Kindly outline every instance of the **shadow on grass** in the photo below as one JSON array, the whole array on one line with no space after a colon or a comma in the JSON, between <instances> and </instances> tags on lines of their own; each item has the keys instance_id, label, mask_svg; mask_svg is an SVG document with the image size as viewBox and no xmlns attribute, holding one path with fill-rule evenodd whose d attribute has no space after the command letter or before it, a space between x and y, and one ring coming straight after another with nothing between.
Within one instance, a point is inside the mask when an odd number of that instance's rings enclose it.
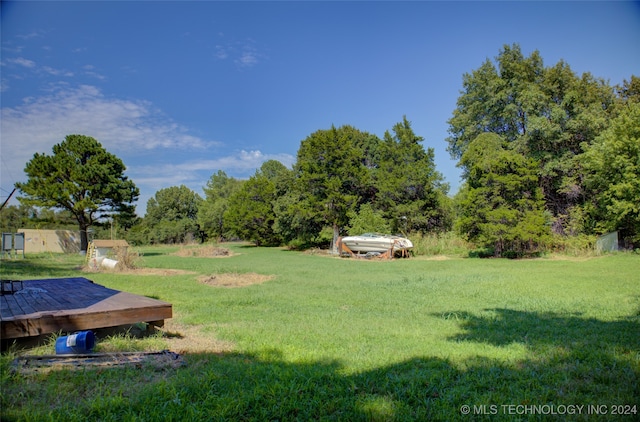
<instances>
[{"instance_id":1,"label":"shadow on grass","mask_svg":"<svg viewBox=\"0 0 640 422\"><path fill-rule=\"evenodd\" d=\"M553 405L556 412L568 409L558 406L623 405L636 406L636 413L625 416L607 415L607 420L635 420L640 412L640 326L636 316L614 322L553 314L494 309L479 316L460 312L455 313L464 332L450 339L454 343L470 342L502 347L515 343L523 344L530 352L527 358L513 362L505 362L480 356L460 361L434 357L419 357L358 373L352 373L339 361L288 362L277 350L266 350L256 354L230 353L211 353L186 355L187 367L162 371L126 368L51 373L35 379L10 377L1 403L7 419L37 419L41 417L95 420L109 419L174 420L473 420L553 419L588 420L599 417L585 408L574 414L550 414ZM538 406L538 414L524 413L523 407L504 407L511 406ZM101 391L99 397L90 393L85 400L83 392ZM468 405L470 414L460 412L464 405Z\"/></svg>"},{"instance_id":2,"label":"shadow on grass","mask_svg":"<svg viewBox=\"0 0 640 422\"><path fill-rule=\"evenodd\" d=\"M520 343L537 352L550 347L558 347L568 350L588 350L592 352L608 350L614 347L622 351L640 350L640 321L636 316L614 321L602 321L592 318L584 318L577 314L540 313L506 309L487 309L484 314L479 316L464 312L452 312L460 322L460 326L465 332L453 337L453 341L470 341L502 346L514 343Z\"/></svg>"},{"instance_id":3,"label":"shadow on grass","mask_svg":"<svg viewBox=\"0 0 640 422\"><path fill-rule=\"evenodd\" d=\"M4 279L9 279L13 278L18 279L57 278L68 276L76 276L82 272L76 267L83 262L70 262L65 260L61 260L60 264L56 266L55 261L39 258L27 258L23 259L7 260L3 259L0 265L2 268L0 272L0 277Z\"/></svg>"},{"instance_id":4,"label":"shadow on grass","mask_svg":"<svg viewBox=\"0 0 640 422\"><path fill-rule=\"evenodd\" d=\"M166 255L167 253L163 251L143 251L145 252L141 253L141 257L146 257L157 256Z\"/></svg>"}]
</instances>

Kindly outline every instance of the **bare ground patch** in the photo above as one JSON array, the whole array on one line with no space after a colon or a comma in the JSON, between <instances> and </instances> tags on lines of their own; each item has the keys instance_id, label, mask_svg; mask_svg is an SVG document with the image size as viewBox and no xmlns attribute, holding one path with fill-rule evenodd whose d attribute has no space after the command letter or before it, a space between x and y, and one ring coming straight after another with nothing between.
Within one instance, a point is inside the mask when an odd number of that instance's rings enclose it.
<instances>
[{"instance_id":1,"label":"bare ground patch","mask_svg":"<svg viewBox=\"0 0 640 422\"><path fill-rule=\"evenodd\" d=\"M168 344L170 350L174 351L181 354L186 353L222 353L232 351L235 346L232 342L227 341L216 338L215 333L211 333L205 332L201 326L188 326L176 323L172 320L167 320L163 329L165 339Z\"/></svg>"},{"instance_id":2,"label":"bare ground patch","mask_svg":"<svg viewBox=\"0 0 640 422\"><path fill-rule=\"evenodd\" d=\"M234 254L228 249L211 245L206 246L182 247L176 252L171 255L183 257L202 257L219 258L230 257Z\"/></svg>"},{"instance_id":3,"label":"bare ground patch","mask_svg":"<svg viewBox=\"0 0 640 422\"><path fill-rule=\"evenodd\" d=\"M425 260L438 261L442 261L451 259L451 257L444 255L432 255L422 258Z\"/></svg>"},{"instance_id":4,"label":"bare ground patch","mask_svg":"<svg viewBox=\"0 0 640 422\"><path fill-rule=\"evenodd\" d=\"M239 287L243 287L256 284L261 284L274 278L274 276L254 273L236 274L238 273L227 273L223 274L216 274L206 275L198 277L199 282L210 286L219 287L226 287L230 288Z\"/></svg>"},{"instance_id":5,"label":"bare ground patch","mask_svg":"<svg viewBox=\"0 0 640 422\"><path fill-rule=\"evenodd\" d=\"M192 274L196 274L195 272L186 270L174 269L147 268L146 268L133 268L135 269L124 270L120 273L135 275L147 275L164 276L187 275Z\"/></svg>"},{"instance_id":6,"label":"bare ground patch","mask_svg":"<svg viewBox=\"0 0 640 422\"><path fill-rule=\"evenodd\" d=\"M567 261L580 262L589 261L589 260L602 258L605 255L586 254L579 256L574 256L565 254L553 253L547 256L542 258L543 259L563 261Z\"/></svg>"},{"instance_id":7,"label":"bare ground patch","mask_svg":"<svg viewBox=\"0 0 640 422\"><path fill-rule=\"evenodd\" d=\"M174 269L148 268L122 268L108 269L103 267L97 268L86 267L82 267L82 271L87 272L108 272L126 275L156 276L170 276L183 275L196 274L195 272L186 270Z\"/></svg>"}]
</instances>

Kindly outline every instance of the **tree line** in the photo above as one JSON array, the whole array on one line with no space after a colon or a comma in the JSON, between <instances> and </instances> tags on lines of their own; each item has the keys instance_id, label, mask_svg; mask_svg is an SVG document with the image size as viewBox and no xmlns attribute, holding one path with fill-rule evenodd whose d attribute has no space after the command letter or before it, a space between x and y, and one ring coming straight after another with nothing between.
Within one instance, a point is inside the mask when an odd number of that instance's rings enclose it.
<instances>
[{"instance_id":1,"label":"tree line","mask_svg":"<svg viewBox=\"0 0 640 422\"><path fill-rule=\"evenodd\" d=\"M204 188L205 198L201 197L184 185L160 190L148 202L145 216L141 224L131 229L130 238L140 242L180 242L188 239L215 240L244 239L259 245L287 245L297 248L335 243L337 237L345 233L357 231L422 232L444 231L451 228L450 201L442 175L435 168L433 148L424 149L421 143L423 139L414 133L408 120L404 118L381 138L350 126L315 131L301 142L296 161L291 170L276 160L267 161L247 180L237 180L220 170L213 174Z\"/></svg>"},{"instance_id":2,"label":"tree line","mask_svg":"<svg viewBox=\"0 0 640 422\"><path fill-rule=\"evenodd\" d=\"M628 245L640 239L640 79L635 76L616 87L587 73L577 76L564 61L546 68L537 50L526 58L517 44L504 46L494 60L487 59L479 68L463 76L463 87L449 123L448 150L463 172L464 183L455 197L449 197L449 187L435 165L433 148L424 148L423 138L415 134L406 116L380 137L348 125L318 130L302 140L292 169L274 160L265 162L248 180L234 179L221 170L214 171L203 190L204 198L184 185L161 189L148 201L144 218L136 217L132 207L140 192L124 175L124 163L106 151L95 139L73 134L54 147L54 155L35 154L25 169L29 181L17 184L22 194L20 207L58 208L74 218L83 232L91 225L101 225L106 215L136 244L239 239L251 241L258 245L288 245L293 248L334 245L338 236L372 231L409 234L441 233L452 230L491 256L523 256L554 248L566 237L592 235L619 229ZM16 215L18 207L7 207L2 213Z\"/></svg>"},{"instance_id":3,"label":"tree line","mask_svg":"<svg viewBox=\"0 0 640 422\"><path fill-rule=\"evenodd\" d=\"M635 75L621 85L612 87L607 81L593 77L589 72L578 77L563 60L551 67L545 67L539 52L535 51L528 57L523 56L519 45L504 46L495 61L486 60L477 70L463 76L463 88L449 124L448 150L463 170L465 183L456 198L459 215L455 227L470 240L483 245L499 256L504 252L520 254L530 253L548 247L551 235L572 236L619 231L629 246L640 241L640 81Z\"/></svg>"}]
</instances>

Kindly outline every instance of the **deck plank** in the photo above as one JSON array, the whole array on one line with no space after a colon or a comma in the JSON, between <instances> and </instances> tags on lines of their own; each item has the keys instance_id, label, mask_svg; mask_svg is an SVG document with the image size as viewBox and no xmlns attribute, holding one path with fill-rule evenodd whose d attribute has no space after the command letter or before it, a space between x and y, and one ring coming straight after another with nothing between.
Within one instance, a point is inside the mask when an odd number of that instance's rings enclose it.
<instances>
[{"instance_id":1,"label":"deck plank","mask_svg":"<svg viewBox=\"0 0 640 422\"><path fill-rule=\"evenodd\" d=\"M25 295L21 294L13 294L9 296L11 297L11 298L16 301L16 302L23 314L27 314L31 313L36 312L36 307L35 309ZM9 300L9 298L6 299Z\"/></svg>"},{"instance_id":2,"label":"deck plank","mask_svg":"<svg viewBox=\"0 0 640 422\"><path fill-rule=\"evenodd\" d=\"M163 319L172 318L172 305L166 302L108 288L96 284L85 278L63 278L65 279L23 280L23 291L0 297L1 315L1 338L6 339L39 335L61 331L72 331L110 327L141 322L153 322L162 323Z\"/></svg>"}]
</instances>

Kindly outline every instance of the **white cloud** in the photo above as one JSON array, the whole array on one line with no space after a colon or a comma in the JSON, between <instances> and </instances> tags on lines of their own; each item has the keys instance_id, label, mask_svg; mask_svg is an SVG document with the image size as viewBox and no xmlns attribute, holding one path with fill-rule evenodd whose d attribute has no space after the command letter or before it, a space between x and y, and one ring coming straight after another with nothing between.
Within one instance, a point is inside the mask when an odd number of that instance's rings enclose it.
<instances>
[{"instance_id":1,"label":"white cloud","mask_svg":"<svg viewBox=\"0 0 640 422\"><path fill-rule=\"evenodd\" d=\"M104 75L97 72L95 66L88 64L83 66L82 65L83 73L84 75L92 77L102 81L108 79Z\"/></svg>"},{"instance_id":2,"label":"white cloud","mask_svg":"<svg viewBox=\"0 0 640 422\"><path fill-rule=\"evenodd\" d=\"M49 66L43 66L41 70L46 73L53 76L58 76L73 77L74 73L70 71L57 69L53 68Z\"/></svg>"},{"instance_id":3,"label":"white cloud","mask_svg":"<svg viewBox=\"0 0 640 422\"><path fill-rule=\"evenodd\" d=\"M3 65L8 64L14 64L29 68L33 68L37 65L34 61L20 57L16 58L10 58L3 61Z\"/></svg>"},{"instance_id":4,"label":"white cloud","mask_svg":"<svg viewBox=\"0 0 640 422\"><path fill-rule=\"evenodd\" d=\"M43 36L44 36L45 32L41 30L37 30L29 33L23 34L17 34L16 37L20 39L26 40L34 38L39 38Z\"/></svg>"},{"instance_id":5,"label":"white cloud","mask_svg":"<svg viewBox=\"0 0 640 422\"><path fill-rule=\"evenodd\" d=\"M227 48L221 45L216 45L216 51L215 55L217 59L223 60L227 59L229 54Z\"/></svg>"},{"instance_id":6,"label":"white cloud","mask_svg":"<svg viewBox=\"0 0 640 422\"><path fill-rule=\"evenodd\" d=\"M27 180L22 170L35 152L51 154L53 145L61 143L68 134L82 134L94 137L109 151L122 158L127 167L127 175L140 188L141 194L138 204L138 213L143 215L148 199L161 189L184 184L202 196L202 189L213 173L223 169L230 177L248 178L267 160L276 159L290 168L296 158L289 154L269 154L256 150L240 150L212 158L212 147L221 147L219 142L209 142L188 133L187 129L173 121L147 101L112 98L106 97L96 86L84 85L72 87L67 84L58 84L43 97L25 98L20 106L2 108L0 116L0 153L2 157L1 189L10 191L15 182ZM158 156L157 151L165 151Z\"/></svg>"},{"instance_id":7,"label":"white cloud","mask_svg":"<svg viewBox=\"0 0 640 422\"><path fill-rule=\"evenodd\" d=\"M257 64L258 62L258 58L257 54L253 51L247 50L249 51L243 51L241 55L236 61L237 64L242 67L251 67Z\"/></svg>"},{"instance_id":8,"label":"white cloud","mask_svg":"<svg viewBox=\"0 0 640 422\"><path fill-rule=\"evenodd\" d=\"M194 160L177 163L168 163L157 165L136 166L129 169L127 173L134 182L140 189L141 193L138 203L137 211L140 216L144 214L148 200L159 190L174 186L184 185L200 195L204 195L202 189L213 174L222 169L228 176L240 179L245 179L253 175L258 168L267 160L278 160L290 169L296 158L289 154L265 154L258 150L248 151L242 150L233 154L211 159Z\"/></svg>"},{"instance_id":9,"label":"white cloud","mask_svg":"<svg viewBox=\"0 0 640 422\"><path fill-rule=\"evenodd\" d=\"M232 177L242 178L251 176L267 160L277 160L289 168L294 163L295 157L289 154L265 154L258 150L248 151L242 150L233 154L211 159L192 160L178 163L169 163L160 165L138 166L134 171L137 180L146 183L152 183L158 188L173 186L190 181L201 180L204 174L206 181L215 172L222 170Z\"/></svg>"},{"instance_id":10,"label":"white cloud","mask_svg":"<svg viewBox=\"0 0 640 422\"><path fill-rule=\"evenodd\" d=\"M217 44L215 47L215 57L220 60L232 59L237 66L241 68L247 68L252 67L260 63L266 56L256 48L254 40L249 39L241 42L231 42L224 44Z\"/></svg>"},{"instance_id":11,"label":"white cloud","mask_svg":"<svg viewBox=\"0 0 640 422\"><path fill-rule=\"evenodd\" d=\"M94 137L108 150L118 155L122 152L148 151L160 148L169 149L201 149L215 144L190 135L186 129L174 122L146 101L136 100L127 100L105 97L97 87L87 85L71 88L64 84L56 86L47 96L25 99L22 105L10 108L3 106L0 116L0 146L3 159L2 186L16 182L18 180L5 180L9 173L22 180L24 166L36 152L51 154L52 145L62 142L68 134L82 134Z\"/></svg>"}]
</instances>

